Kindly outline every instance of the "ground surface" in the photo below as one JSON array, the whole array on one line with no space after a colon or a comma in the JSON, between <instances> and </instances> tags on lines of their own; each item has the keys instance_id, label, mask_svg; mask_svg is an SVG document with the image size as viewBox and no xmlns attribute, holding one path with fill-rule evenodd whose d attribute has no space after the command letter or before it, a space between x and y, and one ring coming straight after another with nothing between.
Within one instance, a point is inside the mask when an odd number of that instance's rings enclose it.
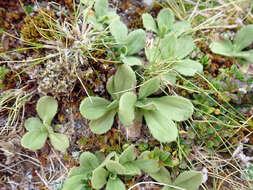
<instances>
[{"instance_id":1,"label":"ground surface","mask_svg":"<svg viewBox=\"0 0 253 190\"><path fill-rule=\"evenodd\" d=\"M252 180L246 171L253 158L253 84L252 79L253 73L252 62L242 66L233 58L220 56L211 52L209 45L213 40L226 35L233 39L237 31L244 25L253 24L253 15L252 2L240 0L218 1L160 1L153 4L148 1L138 1L130 0L118 1L114 0L110 1L110 5L121 17L131 30L142 27L141 14L148 12L156 16L162 7L171 7L178 20L189 19L194 29L193 37L197 46L190 56L201 63L204 67L204 73L190 78L179 78L176 84L169 87L172 92L191 99L195 107L194 115L190 120L179 124L180 134L178 141L168 144L161 144L152 138L144 123L140 136L132 140L127 139L124 132L118 130L118 121L115 121L113 129L104 135L93 135L89 128L89 121L82 117L79 111L79 105L82 99L87 96L86 90L93 95L97 95L110 99L109 95L105 90L106 81L115 71L115 66L111 62L104 68L105 51L101 50L92 53L99 61L88 60L93 70L91 74L88 66L77 68L83 83L79 80L67 79L67 88L54 89L54 85L45 87L44 79L50 74L44 72L45 68L44 61L37 64L35 60L55 53L54 49L23 49L29 47L29 44L22 42L21 37L24 30L26 14L24 8L32 13L32 17L37 14L36 9L41 8L51 9L57 19L71 19L74 5L71 0L47 1L36 1L30 0L22 1L22 7L18 0L9 1L5 0L0 0L0 32L1 39L0 52L0 66L4 66L9 70L4 78L0 78L0 190L15 190L50 189L60 190L70 168L78 165L78 158L81 152L88 151L101 151L107 154L112 151L121 152L124 144L134 143L140 153L144 149L152 149L157 146L170 153L171 159L179 162L171 168L172 175L177 176L181 171L192 168L203 172L205 180L201 189L234 190L249 190L253 188ZM37 101L41 96L46 94L56 97L59 105L57 117L52 122L56 124L64 124L59 130L70 138L70 146L66 152L60 152L53 149L48 141L43 148L37 151L30 151L21 146L20 141L25 132L24 120L32 116L36 116L35 107ZM128 188L139 182L153 180L144 175L130 179L124 179ZM71 17L66 18L58 12L59 4ZM64 76L71 76L71 72L67 71L55 76L60 77L64 82ZM135 189L158 189L161 187L147 185ZM53 58L52 70L56 69L54 64L58 59ZM253 44L247 48L253 49ZM87 87L85 91L83 85Z\"/></svg>"}]
</instances>

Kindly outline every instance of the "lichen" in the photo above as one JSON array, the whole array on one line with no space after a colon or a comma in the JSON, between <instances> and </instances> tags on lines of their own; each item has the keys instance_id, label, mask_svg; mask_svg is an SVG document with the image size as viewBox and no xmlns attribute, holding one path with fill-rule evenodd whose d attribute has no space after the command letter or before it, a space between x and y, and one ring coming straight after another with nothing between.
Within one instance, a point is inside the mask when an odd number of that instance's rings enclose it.
<instances>
[{"instance_id":1,"label":"lichen","mask_svg":"<svg viewBox=\"0 0 253 190\"><path fill-rule=\"evenodd\" d=\"M44 65L44 67L41 67L40 71L41 72L37 75L39 79L38 81L39 85L38 88L39 92L45 93L51 93L56 95L61 94L68 94L73 90L75 83L78 79L78 75L81 71L80 66L76 65L75 61L70 59L59 59L55 61L51 60L47 61Z\"/></svg>"}]
</instances>

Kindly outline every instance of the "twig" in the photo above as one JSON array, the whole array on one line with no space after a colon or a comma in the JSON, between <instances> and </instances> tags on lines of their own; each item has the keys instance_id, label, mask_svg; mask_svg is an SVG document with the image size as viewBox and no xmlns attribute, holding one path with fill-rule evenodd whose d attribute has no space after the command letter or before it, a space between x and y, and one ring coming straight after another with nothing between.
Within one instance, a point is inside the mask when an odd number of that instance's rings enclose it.
<instances>
[{"instance_id":1,"label":"twig","mask_svg":"<svg viewBox=\"0 0 253 190\"><path fill-rule=\"evenodd\" d=\"M185 190L185 189L180 187L167 184L156 182L150 181L146 181L148 182L140 182L129 188L128 190L131 190L136 187L143 184L151 184L160 185L164 186L169 187L180 190Z\"/></svg>"}]
</instances>

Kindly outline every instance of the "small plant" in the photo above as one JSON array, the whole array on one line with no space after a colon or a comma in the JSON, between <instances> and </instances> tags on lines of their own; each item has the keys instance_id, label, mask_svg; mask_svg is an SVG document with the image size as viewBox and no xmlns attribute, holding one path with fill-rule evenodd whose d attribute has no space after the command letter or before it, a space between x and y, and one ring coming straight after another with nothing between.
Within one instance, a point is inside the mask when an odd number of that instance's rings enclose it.
<instances>
[{"instance_id":1,"label":"small plant","mask_svg":"<svg viewBox=\"0 0 253 190\"><path fill-rule=\"evenodd\" d=\"M174 33L172 33L165 36L164 38L157 41L149 47L145 48L145 53L147 58L149 62L145 67L144 75L150 74L151 76L155 74L157 75L161 75L164 82L174 84L176 80L176 76L175 71L185 76L194 76L198 72L202 72L203 67L198 61L192 60L187 57L192 50L193 52L194 44L193 40L191 36L183 36L178 38ZM184 48L181 47L184 46Z\"/></svg>"},{"instance_id":2,"label":"small plant","mask_svg":"<svg viewBox=\"0 0 253 190\"><path fill-rule=\"evenodd\" d=\"M161 38L165 37L168 33L172 31L178 36L185 32L186 31L191 29L191 27L190 23L186 21L173 23L175 20L174 15L172 10L168 8L163 8L159 13L157 17L157 24L154 19L150 14L146 13L142 15L143 24L146 30L152 31L153 32L159 36Z\"/></svg>"},{"instance_id":3,"label":"small plant","mask_svg":"<svg viewBox=\"0 0 253 190\"><path fill-rule=\"evenodd\" d=\"M38 100L36 107L36 110L41 120L40 119L36 117L32 117L26 120L24 126L25 124L25 127L28 131L22 138L21 142L22 146L31 150L35 150L39 149L43 147L47 138L48 136L50 140L50 141L55 149L62 151L66 150L69 146L69 141L67 136L63 134L57 133L56 134L51 126L51 123L53 119L57 112L58 105L56 100L52 97L48 96L44 96Z\"/></svg>"},{"instance_id":4,"label":"small plant","mask_svg":"<svg viewBox=\"0 0 253 190\"><path fill-rule=\"evenodd\" d=\"M88 18L88 22L92 24L95 29L99 30L103 30L104 28L104 24L109 24L113 19L117 19L118 17L118 16L115 12L109 11L109 5L108 0L96 0L94 1L87 1L86 4L90 6L92 6L94 3L94 14L89 16Z\"/></svg>"},{"instance_id":5,"label":"small plant","mask_svg":"<svg viewBox=\"0 0 253 190\"><path fill-rule=\"evenodd\" d=\"M112 35L115 39L118 44L119 44L120 53L120 61L130 66L138 65L141 66L142 64L141 60L138 58L132 55L136 54L142 49L145 47L146 37L145 31L141 29L135 30L128 34L128 30L125 24L118 19L117 19L110 24L110 31Z\"/></svg>"},{"instance_id":6,"label":"small plant","mask_svg":"<svg viewBox=\"0 0 253 190\"><path fill-rule=\"evenodd\" d=\"M233 57L246 60L247 61L252 63L253 57L253 50L243 51L243 50L251 44L252 44L253 40L253 35L252 37L253 29L253 25L248 25L239 30L235 38L232 43L229 39L220 39L210 44L211 51L217 54L223 55L226 56Z\"/></svg>"},{"instance_id":7,"label":"small plant","mask_svg":"<svg viewBox=\"0 0 253 190\"><path fill-rule=\"evenodd\" d=\"M176 96L165 96L158 98L147 98L159 89L160 85L160 80L158 77L150 80L141 85L139 90L138 98L132 89L136 89L136 77L130 66L124 64L119 66L115 75L110 78L107 87L107 91L110 93L114 100L112 103L107 100L99 97L88 97L83 100L80 105L80 111L83 116L91 121L90 126L91 131L97 134L101 134L110 130L113 124L115 114L118 112L119 120L126 126L130 126L134 120L141 120L142 116L144 116L148 127L154 137L161 142L170 142L176 140L178 133L176 125L173 121L182 121L187 119L193 114L193 106L190 101L182 97Z\"/></svg>"},{"instance_id":8,"label":"small plant","mask_svg":"<svg viewBox=\"0 0 253 190\"><path fill-rule=\"evenodd\" d=\"M106 190L125 190L126 188L124 184L118 176L119 175L126 175L131 176L136 175L140 175L141 173L140 169L135 165L137 155L134 150L134 145L131 145L123 152L119 155L115 152L111 152L104 160L103 162L95 155L89 152L85 152L81 154L80 159L80 167L72 168L68 176L68 178L63 187L63 190L68 190L74 187L81 190L84 186L88 190L89 188L100 189L106 185Z\"/></svg>"},{"instance_id":9,"label":"small plant","mask_svg":"<svg viewBox=\"0 0 253 190\"><path fill-rule=\"evenodd\" d=\"M186 31L191 29L190 23L186 22L178 22L174 24L174 16L172 11L168 8L161 10L158 15L157 24L156 23L151 15L146 13L142 15L143 23L146 30L150 30L156 34L157 34L157 38L153 39L149 47L145 48L145 55L149 62L150 63L145 66L145 70L144 74L153 76L153 75L158 73L163 75L162 80L166 83L174 84L176 80L176 76L174 71L186 76L193 76L197 72L202 72L203 68L201 64L196 61L192 60L186 57L193 51L195 45L193 40L191 36L185 34Z\"/></svg>"},{"instance_id":10,"label":"small plant","mask_svg":"<svg viewBox=\"0 0 253 190\"><path fill-rule=\"evenodd\" d=\"M163 164L168 158L169 157L168 153L158 150L160 149L156 149L153 151L146 151L141 154L138 158L136 162L136 164L140 169L146 173L151 177L157 181L161 183L167 184L183 188L187 190L198 190L202 182L202 174L201 172L193 171L193 170L182 172L173 182L172 180L169 172ZM168 187L164 187L163 190L172 190L175 188Z\"/></svg>"}]
</instances>

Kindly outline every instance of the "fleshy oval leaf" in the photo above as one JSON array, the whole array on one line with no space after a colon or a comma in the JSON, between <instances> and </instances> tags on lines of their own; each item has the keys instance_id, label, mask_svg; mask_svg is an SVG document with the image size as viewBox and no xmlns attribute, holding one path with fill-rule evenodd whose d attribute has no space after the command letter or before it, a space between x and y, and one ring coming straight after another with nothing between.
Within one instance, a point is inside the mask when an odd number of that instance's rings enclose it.
<instances>
[{"instance_id":1,"label":"fleshy oval leaf","mask_svg":"<svg viewBox=\"0 0 253 190\"><path fill-rule=\"evenodd\" d=\"M158 29L155 21L151 15L147 13L143 14L142 15L142 19L144 28L147 30L149 30L155 33L158 33Z\"/></svg>"},{"instance_id":2,"label":"fleshy oval leaf","mask_svg":"<svg viewBox=\"0 0 253 190\"><path fill-rule=\"evenodd\" d=\"M171 180L169 171L164 167L161 167L158 172L153 173L149 173L150 177L152 177L154 179L158 182L167 184L171 184Z\"/></svg>"},{"instance_id":3,"label":"fleshy oval leaf","mask_svg":"<svg viewBox=\"0 0 253 190\"><path fill-rule=\"evenodd\" d=\"M245 26L243 28L238 31L236 36L233 42L234 42L234 50L236 51L240 51L247 47L251 44L253 43L253 24Z\"/></svg>"},{"instance_id":4,"label":"fleshy oval leaf","mask_svg":"<svg viewBox=\"0 0 253 190\"><path fill-rule=\"evenodd\" d=\"M119 162L122 164L126 164L124 163L130 162L135 160L137 156L134 149L135 149L135 146L133 145L129 146L128 148L122 152L119 158Z\"/></svg>"},{"instance_id":5,"label":"fleshy oval leaf","mask_svg":"<svg viewBox=\"0 0 253 190\"><path fill-rule=\"evenodd\" d=\"M190 36L183 36L179 38L178 37L176 44L176 50L174 54L174 57L179 59L183 59L184 58L188 55L193 51L195 46L193 38Z\"/></svg>"},{"instance_id":6,"label":"fleshy oval leaf","mask_svg":"<svg viewBox=\"0 0 253 190\"><path fill-rule=\"evenodd\" d=\"M126 92L132 90L136 87L136 77L135 73L131 68L131 67L125 64L119 66L117 71L115 75L114 76L114 86L116 93L116 97L117 95L118 99Z\"/></svg>"},{"instance_id":7,"label":"fleshy oval leaf","mask_svg":"<svg viewBox=\"0 0 253 190\"><path fill-rule=\"evenodd\" d=\"M157 19L158 27L161 33L163 34L167 33L170 28L171 30L171 28L173 24L175 19L174 16L173 11L169 8L165 8L161 10L158 15Z\"/></svg>"},{"instance_id":8,"label":"fleshy oval leaf","mask_svg":"<svg viewBox=\"0 0 253 190\"><path fill-rule=\"evenodd\" d=\"M23 136L21 140L21 144L22 146L31 150L36 150L42 148L44 145L48 135L47 132L39 130L33 130L28 132Z\"/></svg>"},{"instance_id":9,"label":"fleshy oval leaf","mask_svg":"<svg viewBox=\"0 0 253 190\"><path fill-rule=\"evenodd\" d=\"M142 49L145 47L146 39L146 34L143 29L138 29L134 31L133 31L130 33L129 34L126 41L126 44L125 44L127 48L127 55L132 55L137 53Z\"/></svg>"},{"instance_id":10,"label":"fleshy oval leaf","mask_svg":"<svg viewBox=\"0 0 253 190\"><path fill-rule=\"evenodd\" d=\"M125 167L117 161L112 160L108 160L106 163L106 166L107 170L113 173L117 174L121 174L121 175L125 173Z\"/></svg>"},{"instance_id":11,"label":"fleshy oval leaf","mask_svg":"<svg viewBox=\"0 0 253 190\"><path fill-rule=\"evenodd\" d=\"M115 89L114 79L114 75L112 76L108 79L106 86L106 89L110 95L111 95L113 99L117 99L117 95L114 93L116 92Z\"/></svg>"},{"instance_id":12,"label":"fleshy oval leaf","mask_svg":"<svg viewBox=\"0 0 253 190\"><path fill-rule=\"evenodd\" d=\"M81 113L86 119L93 120L97 119L104 115L107 111L107 107L110 103L109 101L103 98L97 97L88 97L83 100L82 101L80 105L79 109Z\"/></svg>"},{"instance_id":13,"label":"fleshy oval leaf","mask_svg":"<svg viewBox=\"0 0 253 190\"><path fill-rule=\"evenodd\" d=\"M114 117L116 113L115 109L110 111L106 112L103 116L95 120L91 120L90 124L90 128L93 133L98 134L103 134L110 130L112 126L114 121Z\"/></svg>"},{"instance_id":14,"label":"fleshy oval leaf","mask_svg":"<svg viewBox=\"0 0 253 190\"><path fill-rule=\"evenodd\" d=\"M92 187L96 189L100 189L106 184L107 180L107 179L109 172L104 169L105 168L99 167L97 168L93 171L91 181L92 183Z\"/></svg>"},{"instance_id":15,"label":"fleshy oval leaf","mask_svg":"<svg viewBox=\"0 0 253 190\"><path fill-rule=\"evenodd\" d=\"M224 39L220 40L219 40L211 43L209 47L210 47L210 48L213 53L227 56L233 56L233 46L230 40Z\"/></svg>"},{"instance_id":16,"label":"fleshy oval leaf","mask_svg":"<svg viewBox=\"0 0 253 190\"><path fill-rule=\"evenodd\" d=\"M111 179L110 177L106 185L106 190L126 190L126 189L125 185L117 176L116 179Z\"/></svg>"},{"instance_id":17,"label":"fleshy oval leaf","mask_svg":"<svg viewBox=\"0 0 253 190\"><path fill-rule=\"evenodd\" d=\"M139 91L138 98L140 99L145 98L159 90L160 84L160 79L157 77L151 79L147 81L146 81L140 86Z\"/></svg>"},{"instance_id":18,"label":"fleshy oval leaf","mask_svg":"<svg viewBox=\"0 0 253 190\"><path fill-rule=\"evenodd\" d=\"M128 65L129 66L142 66L142 62L138 57L132 56L124 56L122 59L122 61L123 63Z\"/></svg>"},{"instance_id":19,"label":"fleshy oval leaf","mask_svg":"<svg viewBox=\"0 0 253 190\"><path fill-rule=\"evenodd\" d=\"M173 69L174 69L181 74L187 76L194 76L197 72L201 73L203 71L203 67L199 62L189 59L183 59L185 60L181 60L177 62L173 65Z\"/></svg>"},{"instance_id":20,"label":"fleshy oval leaf","mask_svg":"<svg viewBox=\"0 0 253 190\"><path fill-rule=\"evenodd\" d=\"M135 105L137 98L137 96L132 92L125 92L121 97L119 103L119 113L118 111L119 118L122 123L127 126L131 125L131 124L135 117Z\"/></svg>"},{"instance_id":21,"label":"fleshy oval leaf","mask_svg":"<svg viewBox=\"0 0 253 190\"><path fill-rule=\"evenodd\" d=\"M84 169L88 171L92 171L99 166L99 161L95 155L89 152L85 152L81 154L80 159L80 166Z\"/></svg>"},{"instance_id":22,"label":"fleshy oval leaf","mask_svg":"<svg viewBox=\"0 0 253 190\"><path fill-rule=\"evenodd\" d=\"M77 176L73 176L67 179L63 186L62 190L79 190L81 189L83 185L82 180L85 176L81 175L75 175Z\"/></svg>"},{"instance_id":23,"label":"fleshy oval leaf","mask_svg":"<svg viewBox=\"0 0 253 190\"><path fill-rule=\"evenodd\" d=\"M124 42L127 38L128 30L125 24L121 21L119 20L121 19L117 19L115 20L111 23L109 27L110 29L110 31L113 37L115 38L116 42L120 44Z\"/></svg>"},{"instance_id":24,"label":"fleshy oval leaf","mask_svg":"<svg viewBox=\"0 0 253 190\"><path fill-rule=\"evenodd\" d=\"M180 96L163 96L165 97L155 98L149 98L148 100L153 102L156 106L160 113L169 118L172 120L179 121L183 121L188 119L192 116L193 112L193 106L190 100L187 99Z\"/></svg>"},{"instance_id":25,"label":"fleshy oval leaf","mask_svg":"<svg viewBox=\"0 0 253 190\"><path fill-rule=\"evenodd\" d=\"M198 190L200 185L201 185L202 181L202 173L197 171L185 171L178 176L174 182L175 185L183 188L187 190Z\"/></svg>"},{"instance_id":26,"label":"fleshy oval leaf","mask_svg":"<svg viewBox=\"0 0 253 190\"><path fill-rule=\"evenodd\" d=\"M58 107L58 103L57 103L56 99L50 96L42 96L38 101L36 105L36 110L41 119L42 119L43 123L48 123L46 124L51 125L52 120L56 114L57 112Z\"/></svg>"},{"instance_id":27,"label":"fleshy oval leaf","mask_svg":"<svg viewBox=\"0 0 253 190\"><path fill-rule=\"evenodd\" d=\"M50 133L49 135L50 141L53 146L56 150L63 151L65 151L69 146L69 141L68 137L64 134L56 133Z\"/></svg>"},{"instance_id":28,"label":"fleshy oval leaf","mask_svg":"<svg viewBox=\"0 0 253 190\"><path fill-rule=\"evenodd\" d=\"M108 5L108 0L96 0L95 3L94 7L95 9L95 14L97 18L101 18L105 16L106 16L107 12L108 14L109 3Z\"/></svg>"},{"instance_id":29,"label":"fleshy oval leaf","mask_svg":"<svg viewBox=\"0 0 253 190\"><path fill-rule=\"evenodd\" d=\"M41 119L39 119L35 117L30 117L32 118L28 118L25 122L24 125L27 130L30 131L41 130L45 129L46 131L45 127L40 120Z\"/></svg>"},{"instance_id":30,"label":"fleshy oval leaf","mask_svg":"<svg viewBox=\"0 0 253 190\"><path fill-rule=\"evenodd\" d=\"M144 117L147 125L151 133L154 138L161 142L170 142L175 141L178 135L178 131L176 126L174 122L161 114L160 112L156 111L145 111L144 113Z\"/></svg>"}]
</instances>

